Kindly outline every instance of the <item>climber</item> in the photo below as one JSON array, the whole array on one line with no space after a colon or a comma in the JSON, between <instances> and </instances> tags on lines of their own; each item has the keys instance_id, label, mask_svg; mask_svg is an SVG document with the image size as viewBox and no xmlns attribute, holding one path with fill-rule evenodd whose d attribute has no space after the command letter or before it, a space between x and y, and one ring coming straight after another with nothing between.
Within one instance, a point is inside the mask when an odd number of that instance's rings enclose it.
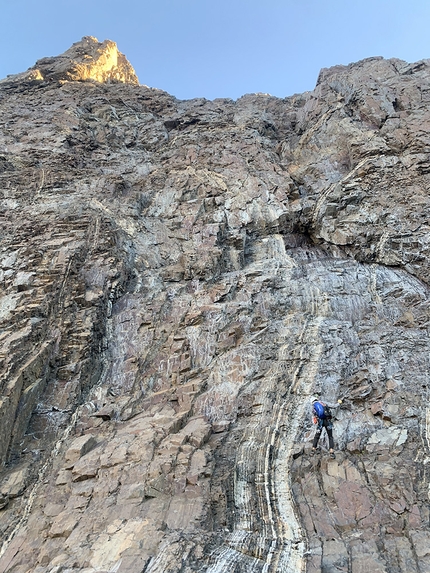
<instances>
[{"instance_id":1,"label":"climber","mask_svg":"<svg viewBox=\"0 0 430 573\"><path fill-rule=\"evenodd\" d=\"M317 451L317 447L323 428L325 428L329 441L329 449L330 457L335 458L334 448L332 415L329 407L324 402L320 401L315 397L312 402L312 409L313 423L318 425L317 427L313 441L312 450L312 455Z\"/></svg>"}]
</instances>

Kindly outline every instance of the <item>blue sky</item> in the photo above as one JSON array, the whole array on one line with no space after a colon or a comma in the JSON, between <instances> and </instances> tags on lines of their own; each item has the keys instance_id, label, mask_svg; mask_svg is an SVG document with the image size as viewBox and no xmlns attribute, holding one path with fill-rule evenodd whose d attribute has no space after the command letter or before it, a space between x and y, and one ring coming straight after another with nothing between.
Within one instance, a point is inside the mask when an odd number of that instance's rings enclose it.
<instances>
[{"instance_id":1,"label":"blue sky","mask_svg":"<svg viewBox=\"0 0 430 573\"><path fill-rule=\"evenodd\" d=\"M338 64L345 64L372 56L396 57L411 62L430 57L430 2L426 0L360 0L353 2L346 0L42 0L0 0L1 27L0 40L0 78L26 70L39 58L60 54L85 35L114 40L134 67L141 83L166 90L180 99L228 97L235 99L246 93L263 92L282 97L313 89L320 69Z\"/></svg>"}]
</instances>

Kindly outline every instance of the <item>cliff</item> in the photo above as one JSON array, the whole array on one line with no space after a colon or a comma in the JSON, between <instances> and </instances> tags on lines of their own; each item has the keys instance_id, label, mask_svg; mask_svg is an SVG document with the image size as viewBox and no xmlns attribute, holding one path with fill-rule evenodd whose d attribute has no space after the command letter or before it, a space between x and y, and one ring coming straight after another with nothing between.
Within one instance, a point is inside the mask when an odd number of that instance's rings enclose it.
<instances>
[{"instance_id":1,"label":"cliff","mask_svg":"<svg viewBox=\"0 0 430 573\"><path fill-rule=\"evenodd\" d=\"M414 64L377 58L321 71L315 91L282 99L264 95L247 95L235 101L225 99L180 101L162 91L139 85L125 56L112 57L114 43L85 38L62 56L39 61L33 70L0 82L1 295L0 486L1 573L83 572L329 572L422 573L430 570L428 355L429 351L430 60ZM336 460L328 457L324 439L321 451L311 457L310 399L316 394L335 407Z\"/></svg>"}]
</instances>

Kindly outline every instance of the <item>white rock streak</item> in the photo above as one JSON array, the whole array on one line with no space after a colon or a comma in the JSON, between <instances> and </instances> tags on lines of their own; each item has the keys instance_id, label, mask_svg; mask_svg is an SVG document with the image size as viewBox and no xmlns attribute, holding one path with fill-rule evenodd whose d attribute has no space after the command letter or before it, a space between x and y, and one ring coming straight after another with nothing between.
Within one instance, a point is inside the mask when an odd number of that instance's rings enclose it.
<instances>
[{"instance_id":1,"label":"white rock streak","mask_svg":"<svg viewBox=\"0 0 430 573\"><path fill-rule=\"evenodd\" d=\"M234 483L234 498L236 510L235 529L226 538L225 545L215 556L215 563L207 569L207 573L218 573L235 570L236 565L244 562L244 553L248 553L253 546L256 557L248 555L247 570L264 573L274 572L285 573L298 573L305 570L304 554L306 546L306 538L297 516L291 489L289 471L293 449L301 423L307 412L309 397L313 390L318 371L318 365L323 346L319 338L320 327L328 311L328 300L326 294L311 286L306 294L307 314L299 313L287 316L281 328L284 344L280 345L276 365L266 375L261 385L266 390L262 413L253 426L247 430L237 453L237 468ZM286 376L290 381L290 388L285 400L274 408L269 395L275 387L276 380ZM295 337L299 342L295 346L300 348L300 354L293 364L291 373L285 372L284 362L289 353L290 340ZM264 436L262 441L262 429L267 422L265 415L272 410L271 423L263 432ZM252 459L257 463L254 483ZM288 265L289 276L294 271L295 265ZM296 328L302 320L302 327L297 335ZM262 516L260 523L255 518L255 514ZM258 500L253 499L255 485Z\"/></svg>"}]
</instances>

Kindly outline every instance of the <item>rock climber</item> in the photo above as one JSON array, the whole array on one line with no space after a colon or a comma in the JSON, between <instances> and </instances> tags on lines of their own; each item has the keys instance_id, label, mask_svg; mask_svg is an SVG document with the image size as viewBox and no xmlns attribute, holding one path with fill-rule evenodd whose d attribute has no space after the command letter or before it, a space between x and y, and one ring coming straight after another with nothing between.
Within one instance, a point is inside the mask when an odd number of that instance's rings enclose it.
<instances>
[{"instance_id":1,"label":"rock climber","mask_svg":"<svg viewBox=\"0 0 430 573\"><path fill-rule=\"evenodd\" d=\"M335 458L334 448L332 415L329 407L323 402L315 398L312 401L312 409L313 423L318 425L314 437L312 447L312 455L317 451L317 447L323 428L325 428L328 436L329 444L329 451L330 457Z\"/></svg>"}]
</instances>

